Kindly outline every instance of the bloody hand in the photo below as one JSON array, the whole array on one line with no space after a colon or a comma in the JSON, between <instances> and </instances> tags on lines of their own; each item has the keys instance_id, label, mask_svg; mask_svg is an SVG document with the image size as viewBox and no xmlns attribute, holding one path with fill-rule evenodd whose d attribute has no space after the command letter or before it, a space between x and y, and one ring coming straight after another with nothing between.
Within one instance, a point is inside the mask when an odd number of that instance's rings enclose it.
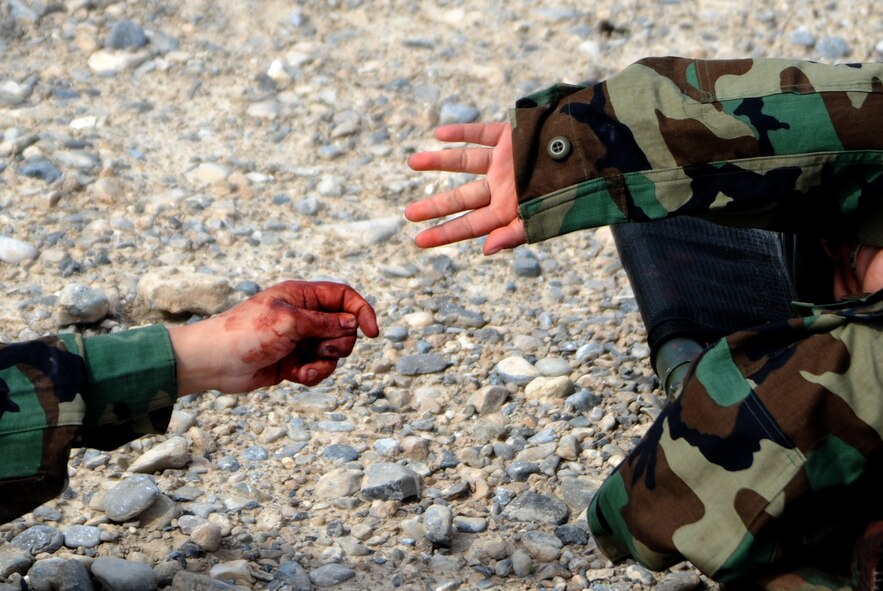
<instances>
[{"instance_id":1,"label":"bloody hand","mask_svg":"<svg viewBox=\"0 0 883 591\"><path fill-rule=\"evenodd\" d=\"M379 333L374 310L356 291L346 285L327 282L286 281L265 290L221 314L189 326L175 327L169 330L177 363L179 396L212 388L226 392L244 392L288 380L314 386L330 375L336 367L339 359L351 354L359 327L368 337L376 337Z\"/></svg>"}]
</instances>

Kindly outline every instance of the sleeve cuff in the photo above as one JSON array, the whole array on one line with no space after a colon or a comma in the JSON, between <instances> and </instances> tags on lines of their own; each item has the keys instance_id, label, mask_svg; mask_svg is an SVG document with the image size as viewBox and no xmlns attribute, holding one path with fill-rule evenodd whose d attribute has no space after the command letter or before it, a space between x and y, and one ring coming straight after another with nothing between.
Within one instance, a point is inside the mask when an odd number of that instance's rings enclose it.
<instances>
[{"instance_id":1,"label":"sleeve cuff","mask_svg":"<svg viewBox=\"0 0 883 591\"><path fill-rule=\"evenodd\" d=\"M88 389L86 395L86 412L82 425L87 431L98 427L126 425L136 438L140 434L164 432L177 396L176 367L168 332L163 325L147 327L83 339L77 335L61 335L70 350L76 350L86 361L88 377Z\"/></svg>"}]
</instances>

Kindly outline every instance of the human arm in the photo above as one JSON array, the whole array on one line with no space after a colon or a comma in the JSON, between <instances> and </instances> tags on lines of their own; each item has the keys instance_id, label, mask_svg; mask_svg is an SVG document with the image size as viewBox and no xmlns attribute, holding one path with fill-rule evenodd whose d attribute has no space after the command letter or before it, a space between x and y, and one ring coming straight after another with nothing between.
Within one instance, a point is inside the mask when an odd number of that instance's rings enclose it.
<instances>
[{"instance_id":1,"label":"human arm","mask_svg":"<svg viewBox=\"0 0 883 591\"><path fill-rule=\"evenodd\" d=\"M0 346L0 445L4 458L0 465L0 523L10 520L60 493L67 481L67 457L72 446L113 449L144 434L165 432L177 396L210 388L240 393L287 379L313 385L328 376L353 347L358 327L369 337L379 333L372 307L348 286L329 283L286 282L266 290L222 314L191 325L168 329L159 325L85 338L75 333Z\"/></svg>"},{"instance_id":2,"label":"human arm","mask_svg":"<svg viewBox=\"0 0 883 591\"><path fill-rule=\"evenodd\" d=\"M589 87L558 85L519 101L512 113L512 181L527 242L536 242L576 230L629 221L649 221L675 215L693 215L729 225L811 233L820 236L883 246L883 134L883 64L833 66L777 59L704 61L679 58L651 58L634 64L608 80ZM563 156L552 157L551 145L562 137L570 144ZM510 211L513 194L508 193L506 206Z\"/></svg>"},{"instance_id":3,"label":"human arm","mask_svg":"<svg viewBox=\"0 0 883 591\"><path fill-rule=\"evenodd\" d=\"M288 380L314 386L330 375L336 367L339 358L348 356L355 344L357 329L361 328L367 336L376 337L379 333L374 312L370 305L350 287L341 284L300 282L289 281L269 288L226 312L195 324L170 328L169 334L177 362L178 396L210 389L231 392L244 392Z\"/></svg>"}]
</instances>

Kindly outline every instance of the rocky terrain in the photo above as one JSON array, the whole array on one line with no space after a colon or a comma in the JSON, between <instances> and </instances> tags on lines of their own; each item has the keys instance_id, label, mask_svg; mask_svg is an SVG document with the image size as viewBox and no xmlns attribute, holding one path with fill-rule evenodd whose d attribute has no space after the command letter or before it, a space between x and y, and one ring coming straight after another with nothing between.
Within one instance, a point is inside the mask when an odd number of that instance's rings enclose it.
<instances>
[{"instance_id":1,"label":"rocky terrain","mask_svg":"<svg viewBox=\"0 0 883 591\"><path fill-rule=\"evenodd\" d=\"M438 148L431 130L440 123L503 119L517 97L555 83L605 78L643 56L674 54L701 57L784 56L829 62L881 60L883 21L875 0L658 0L610 2L503 0L140 1L88 0L1 0L0 7L0 339L5 343L73 329L89 335L159 322L176 323L199 319L284 278L331 279L351 284L370 299L378 311L383 336L361 342L334 376L314 389L287 384L245 396L206 394L180 400L167 435L143 438L113 452L75 449L70 461L70 487L62 497L0 528L0 589L382 589L564 589L690 591L712 584L686 565L658 574L630 562L615 566L598 553L586 532L584 509L600 482L637 441L663 405L636 306L607 230L584 232L485 258L477 241L424 252L412 245L418 226L403 222L404 204L465 180L461 175L413 173L404 164L410 152Z\"/></svg>"}]
</instances>

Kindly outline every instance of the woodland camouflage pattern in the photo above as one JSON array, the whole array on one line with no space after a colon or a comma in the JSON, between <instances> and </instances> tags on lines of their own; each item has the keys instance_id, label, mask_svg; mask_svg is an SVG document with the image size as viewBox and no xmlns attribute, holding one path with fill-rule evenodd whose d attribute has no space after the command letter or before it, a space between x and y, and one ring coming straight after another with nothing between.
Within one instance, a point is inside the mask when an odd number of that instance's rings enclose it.
<instances>
[{"instance_id":1,"label":"woodland camouflage pattern","mask_svg":"<svg viewBox=\"0 0 883 591\"><path fill-rule=\"evenodd\" d=\"M874 497L867 473L883 444L883 405L879 398L880 382L876 352L869 344L880 339L878 322L883 318L883 297L878 293L859 307L855 303L811 317L770 324L732 335L706 350L694 366L679 397L666 407L637 447L598 491L590 508L590 524L599 547L614 560L630 554L652 569L661 569L688 558L703 572L724 582L779 561L805 558L818 532L841 526L852 531L868 522L868 512L879 503L843 502L848 498Z\"/></svg>"},{"instance_id":2,"label":"woodland camouflage pattern","mask_svg":"<svg viewBox=\"0 0 883 591\"><path fill-rule=\"evenodd\" d=\"M605 482L589 506L589 522L599 548L614 561L631 555L649 568L662 569L686 558L706 574L735 588L747 581L772 589L853 587L852 543L871 519L880 519L880 453L883 431L883 402L877 350L883 345L883 293L814 310L815 314L737 333L710 346L693 365L679 397L662 412L638 446ZM883 246L883 64L834 66L782 60L697 61L676 57L641 60L607 81L588 87L558 86L519 101L512 117L515 169L520 210L530 242L580 229L628 221L647 221L685 213L725 224L810 233L819 236ZM545 152L550 139L566 137L573 147L565 160L555 160Z\"/></svg>"},{"instance_id":3,"label":"woodland camouflage pattern","mask_svg":"<svg viewBox=\"0 0 883 591\"><path fill-rule=\"evenodd\" d=\"M9 345L0 345L0 448L4 452L0 468L0 523L13 519L61 493L67 483L67 459L72 446L113 449L144 434L165 432L176 396L175 365L166 329L161 325L84 339L80 335L69 334Z\"/></svg>"},{"instance_id":4,"label":"woodland camouflage pattern","mask_svg":"<svg viewBox=\"0 0 883 591\"><path fill-rule=\"evenodd\" d=\"M532 243L580 229L627 221L648 221L674 214L694 215L722 223L859 240L864 243L883 247L883 150L883 64L830 65L777 59L704 61L681 58L651 58L637 62L606 81L587 87L559 85L520 100L512 114L516 186L528 240ZM549 141L558 135L570 139L573 148L567 158L555 162L544 152Z\"/></svg>"}]
</instances>

